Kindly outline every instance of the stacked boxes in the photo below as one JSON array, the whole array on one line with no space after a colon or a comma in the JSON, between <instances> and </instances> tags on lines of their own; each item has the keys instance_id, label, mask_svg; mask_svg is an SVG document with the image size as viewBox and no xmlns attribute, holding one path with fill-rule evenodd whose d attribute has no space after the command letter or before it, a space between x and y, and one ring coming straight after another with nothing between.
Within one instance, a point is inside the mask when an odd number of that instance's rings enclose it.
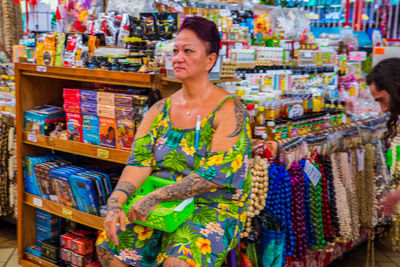
<instances>
[{"instance_id":1,"label":"stacked boxes","mask_svg":"<svg viewBox=\"0 0 400 267\"><path fill-rule=\"evenodd\" d=\"M53 156L28 156L24 158L24 174L25 180L28 185L29 193L54 201L65 206L75 208L82 211L96 215L101 215L106 203L107 198L112 192L112 188L109 175L105 173L72 165L68 162Z\"/></svg>"},{"instance_id":2,"label":"stacked boxes","mask_svg":"<svg viewBox=\"0 0 400 267\"><path fill-rule=\"evenodd\" d=\"M143 112L148 98L144 96L127 94L116 90L112 91L100 91L72 89L64 89L64 108L67 115L67 126L69 138L71 140L112 148L116 148L130 151L134 137L136 123L142 119Z\"/></svg>"},{"instance_id":3,"label":"stacked boxes","mask_svg":"<svg viewBox=\"0 0 400 267\"><path fill-rule=\"evenodd\" d=\"M84 233L78 231L74 231L76 232L61 235L60 240L61 246L60 255L63 262L71 264L74 266L84 267L93 262L95 258L94 251L95 253L94 244L94 239Z\"/></svg>"},{"instance_id":4,"label":"stacked boxes","mask_svg":"<svg viewBox=\"0 0 400 267\"><path fill-rule=\"evenodd\" d=\"M60 218L57 216L42 210L38 209L36 209L36 240L38 245L40 246L44 240L55 237L60 235Z\"/></svg>"}]
</instances>

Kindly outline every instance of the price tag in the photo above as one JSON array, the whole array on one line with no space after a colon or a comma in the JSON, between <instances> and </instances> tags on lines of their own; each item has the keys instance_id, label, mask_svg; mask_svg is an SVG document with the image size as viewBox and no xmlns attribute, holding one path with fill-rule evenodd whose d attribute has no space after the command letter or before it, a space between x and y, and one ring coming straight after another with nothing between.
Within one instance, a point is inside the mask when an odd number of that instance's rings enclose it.
<instances>
[{"instance_id":1,"label":"price tag","mask_svg":"<svg viewBox=\"0 0 400 267\"><path fill-rule=\"evenodd\" d=\"M99 149L101 148L97 149L97 156L98 158L107 159L109 158L109 151L104 149Z\"/></svg>"},{"instance_id":2,"label":"price tag","mask_svg":"<svg viewBox=\"0 0 400 267\"><path fill-rule=\"evenodd\" d=\"M321 174L319 170L308 160L307 159L304 170L310 180L315 187L318 183L321 177Z\"/></svg>"},{"instance_id":3,"label":"price tag","mask_svg":"<svg viewBox=\"0 0 400 267\"><path fill-rule=\"evenodd\" d=\"M36 68L38 72L47 72L47 67L45 66L37 66Z\"/></svg>"},{"instance_id":4,"label":"price tag","mask_svg":"<svg viewBox=\"0 0 400 267\"><path fill-rule=\"evenodd\" d=\"M231 15L231 11L227 9L221 9L220 12L220 16L223 17L230 17Z\"/></svg>"},{"instance_id":5,"label":"price tag","mask_svg":"<svg viewBox=\"0 0 400 267\"><path fill-rule=\"evenodd\" d=\"M357 149L357 171L359 172L364 170L364 161L365 153L364 149L360 148L361 149Z\"/></svg>"},{"instance_id":6,"label":"price tag","mask_svg":"<svg viewBox=\"0 0 400 267\"><path fill-rule=\"evenodd\" d=\"M33 205L34 205L41 208L43 207L43 203L42 199L34 197L33 200Z\"/></svg>"},{"instance_id":7,"label":"price tag","mask_svg":"<svg viewBox=\"0 0 400 267\"><path fill-rule=\"evenodd\" d=\"M28 141L30 141L36 143L37 141L37 136L33 134L28 134L27 137Z\"/></svg>"},{"instance_id":8,"label":"price tag","mask_svg":"<svg viewBox=\"0 0 400 267\"><path fill-rule=\"evenodd\" d=\"M70 218L72 218L72 210L71 210L67 208L63 207L62 209L62 213L65 217Z\"/></svg>"}]
</instances>

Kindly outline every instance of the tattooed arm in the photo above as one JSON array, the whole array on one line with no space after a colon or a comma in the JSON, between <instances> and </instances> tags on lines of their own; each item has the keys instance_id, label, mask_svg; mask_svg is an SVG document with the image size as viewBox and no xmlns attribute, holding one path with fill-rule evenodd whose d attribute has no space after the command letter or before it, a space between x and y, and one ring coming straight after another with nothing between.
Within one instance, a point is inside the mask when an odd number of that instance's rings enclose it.
<instances>
[{"instance_id":1,"label":"tattooed arm","mask_svg":"<svg viewBox=\"0 0 400 267\"><path fill-rule=\"evenodd\" d=\"M192 173L176 183L163 187L155 191L148 195L140 201L136 202L128 214L128 218L132 221L136 220L144 222L148 214L159 204L163 202L177 201L198 196L217 188L221 188L222 186L206 179L196 173ZM233 99L225 103L219 112L216 122L216 131L212 140L211 151L225 151L231 148L237 141L242 130L245 117L245 112L243 107L239 100ZM236 118L232 120L222 119L224 118Z\"/></svg>"},{"instance_id":2,"label":"tattooed arm","mask_svg":"<svg viewBox=\"0 0 400 267\"><path fill-rule=\"evenodd\" d=\"M136 191L145 181L152 171L152 167L146 167L126 166L123 171L117 185L107 202L107 215L104 222L105 230L108 239L117 245L119 244L117 236L117 223L119 223L121 232L126 230L126 218L122 206ZM156 117L161 111L165 103L164 99L155 104L147 113L139 127L135 137L137 138L146 134L150 131L152 123Z\"/></svg>"}]
</instances>

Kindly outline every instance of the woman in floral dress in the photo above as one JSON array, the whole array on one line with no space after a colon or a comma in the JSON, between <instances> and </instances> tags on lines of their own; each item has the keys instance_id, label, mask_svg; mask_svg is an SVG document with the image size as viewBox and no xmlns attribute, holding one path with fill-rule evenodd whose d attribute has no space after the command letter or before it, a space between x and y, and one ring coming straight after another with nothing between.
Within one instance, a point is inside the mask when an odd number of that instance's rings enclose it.
<instances>
[{"instance_id":1,"label":"woman in floral dress","mask_svg":"<svg viewBox=\"0 0 400 267\"><path fill-rule=\"evenodd\" d=\"M139 128L132 149L132 153L117 185L107 203L107 216L105 220L105 232L101 234L97 241L97 250L99 258L104 266L221 266L230 250L236 246L246 218L246 209L251 189L251 183L249 175L249 160L251 149L249 123L246 112L239 101L211 83L208 74L215 63L218 55L220 40L218 31L214 23L199 17L190 17L184 21L177 36L172 60L175 76L182 81L182 89L171 96L158 102L148 111ZM183 200L191 197L195 198L195 211L175 232L168 233L128 222L137 221L145 221L148 214L160 203ZM121 206L128 200L150 175L174 181L175 183L156 190L135 203L126 215ZM196 120L199 115L201 119L199 141L196 148Z\"/></svg>"}]
</instances>

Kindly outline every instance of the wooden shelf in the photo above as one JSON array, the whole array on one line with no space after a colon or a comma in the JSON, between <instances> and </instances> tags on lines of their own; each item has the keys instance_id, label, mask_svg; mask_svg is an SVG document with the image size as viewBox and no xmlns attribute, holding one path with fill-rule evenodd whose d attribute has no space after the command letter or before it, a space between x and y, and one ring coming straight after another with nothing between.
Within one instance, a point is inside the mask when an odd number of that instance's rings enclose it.
<instances>
[{"instance_id":1,"label":"wooden shelf","mask_svg":"<svg viewBox=\"0 0 400 267\"><path fill-rule=\"evenodd\" d=\"M71 141L58 139L47 136L28 133L24 131L23 136L23 143L27 144L41 147L54 150L66 152L88 157L109 161L124 164L126 163L130 153L129 151L120 150L78 142Z\"/></svg>"},{"instance_id":2,"label":"wooden shelf","mask_svg":"<svg viewBox=\"0 0 400 267\"><path fill-rule=\"evenodd\" d=\"M24 253L24 258L27 260L22 260L21 263L24 266L31 267L41 267L39 266L48 267L57 267L59 266L52 263L41 258L39 258L28 253Z\"/></svg>"},{"instance_id":3,"label":"wooden shelf","mask_svg":"<svg viewBox=\"0 0 400 267\"><path fill-rule=\"evenodd\" d=\"M141 87L150 88L152 87L153 83L154 74L146 74L130 72L97 70L81 69L47 66L40 66L32 64L22 63L16 63L15 68L19 70L22 75L26 76L30 76L48 78L67 80L78 81L101 83Z\"/></svg>"},{"instance_id":4,"label":"wooden shelf","mask_svg":"<svg viewBox=\"0 0 400 267\"><path fill-rule=\"evenodd\" d=\"M211 80L212 83L216 83L231 82L238 82L243 80L239 78L225 78L223 79L215 80ZM163 77L161 79L162 82L180 83L181 83L181 81L175 78Z\"/></svg>"},{"instance_id":5,"label":"wooden shelf","mask_svg":"<svg viewBox=\"0 0 400 267\"><path fill-rule=\"evenodd\" d=\"M56 202L39 197L28 193L24 193L24 200L25 204L29 205L36 208L43 210L56 215L79 223L100 230L104 230L104 225L103 227L104 219L98 216L87 213L59 204Z\"/></svg>"}]
</instances>

